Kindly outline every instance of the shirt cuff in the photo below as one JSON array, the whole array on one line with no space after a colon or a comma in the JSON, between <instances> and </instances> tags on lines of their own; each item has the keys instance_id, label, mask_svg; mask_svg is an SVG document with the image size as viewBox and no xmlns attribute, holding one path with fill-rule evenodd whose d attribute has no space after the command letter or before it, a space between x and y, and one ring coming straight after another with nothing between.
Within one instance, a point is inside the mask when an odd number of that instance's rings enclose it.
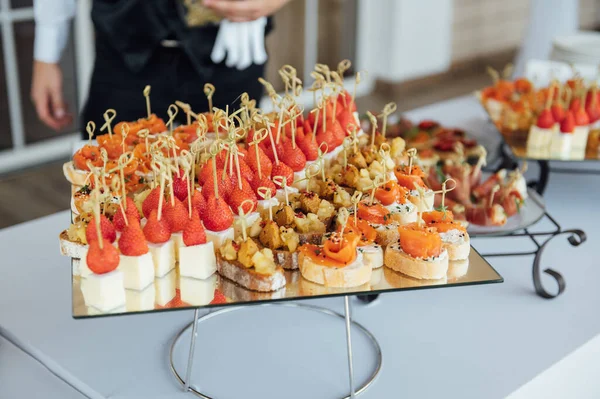
<instances>
[{"instance_id":1,"label":"shirt cuff","mask_svg":"<svg viewBox=\"0 0 600 399\"><path fill-rule=\"evenodd\" d=\"M35 30L34 49L34 60L49 63L58 63L68 40L70 26L70 22L68 20L51 26L36 24Z\"/></svg>"}]
</instances>

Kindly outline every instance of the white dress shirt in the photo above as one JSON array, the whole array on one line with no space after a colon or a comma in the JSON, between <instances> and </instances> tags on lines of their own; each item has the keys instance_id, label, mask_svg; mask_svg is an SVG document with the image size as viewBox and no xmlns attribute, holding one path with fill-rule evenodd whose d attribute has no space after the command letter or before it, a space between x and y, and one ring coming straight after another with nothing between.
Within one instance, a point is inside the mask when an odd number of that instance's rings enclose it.
<instances>
[{"instance_id":1,"label":"white dress shirt","mask_svg":"<svg viewBox=\"0 0 600 399\"><path fill-rule=\"evenodd\" d=\"M69 36L70 20L74 17L76 10L76 0L34 0L35 37L34 42L34 60L50 63L58 63L66 45Z\"/></svg>"}]
</instances>

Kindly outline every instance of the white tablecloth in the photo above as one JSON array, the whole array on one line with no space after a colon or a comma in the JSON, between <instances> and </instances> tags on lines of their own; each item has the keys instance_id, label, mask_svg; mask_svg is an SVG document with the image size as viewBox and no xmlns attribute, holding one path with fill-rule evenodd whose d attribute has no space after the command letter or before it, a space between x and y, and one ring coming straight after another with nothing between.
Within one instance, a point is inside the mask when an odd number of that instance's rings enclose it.
<instances>
[{"instance_id":1,"label":"white tablecloth","mask_svg":"<svg viewBox=\"0 0 600 399\"><path fill-rule=\"evenodd\" d=\"M505 284L500 284L387 294L371 306L355 306L354 318L370 329L379 340L384 354L384 367L376 383L361 396L366 399L397 397L503 398L600 333L600 319L598 315L600 270L596 257L598 235L597 199L600 195L600 176L552 175L546 195L548 208L565 228L580 227L588 233L588 242L577 248L570 247L565 238L558 238L546 251L543 263L561 271L567 282L566 293L551 302L534 295L531 279L531 258L493 258L489 261L505 278ZM64 212L0 231L0 252L3 256L0 268L0 333L25 349L87 395L94 398L168 398L185 397L170 374L166 359L168 347L175 332L191 320L192 311L83 320L71 319L71 282L69 262L58 253L58 233L68 225L68 212ZM234 376L224 373L211 382L219 386L239 387L236 397L243 397L247 387L268 381L263 398L303 398L302 389L281 386L273 376L279 371L262 370L261 379L256 380L256 370ZM483 114L473 100L463 98L414 111L410 116L432 118L467 128ZM482 252L531 247L511 240L474 240L474 246ZM332 372L316 360L309 368L325 377ZM316 302L341 310L341 298ZM231 317L221 322L224 329L241 329ZM343 391L348 381L343 377L330 382ZM272 333L268 339L285 340L285 335ZM222 357L232 357L227 347L222 347ZM273 358L285 358L285 354L273 353ZM340 342L345 339L340 330ZM244 357L244 351L235 354Z\"/></svg>"}]
</instances>

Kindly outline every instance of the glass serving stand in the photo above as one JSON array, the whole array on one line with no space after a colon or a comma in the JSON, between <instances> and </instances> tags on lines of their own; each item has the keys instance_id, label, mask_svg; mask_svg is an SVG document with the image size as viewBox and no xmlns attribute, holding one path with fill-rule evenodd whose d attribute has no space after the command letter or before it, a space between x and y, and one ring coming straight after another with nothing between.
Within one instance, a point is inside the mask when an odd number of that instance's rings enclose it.
<instances>
[{"instance_id":1,"label":"glass serving stand","mask_svg":"<svg viewBox=\"0 0 600 399\"><path fill-rule=\"evenodd\" d=\"M352 320L350 296L364 294L378 294L410 290L440 288L503 282L503 278L476 250L472 249L469 258L464 261L451 263L446 277L438 280L418 280L392 270L385 265L373 271L371 281L358 287L348 288L330 288L305 280L298 271L286 271L286 287L274 292L262 293L248 290L216 274L203 280L180 276L177 267L162 277L158 278L142 290L125 290L125 304L109 311L102 311L87 305L81 286L85 278L77 275L79 261L73 261L72 294L72 315L78 319L195 309L192 322L177 333L172 342L169 357L171 371L184 390L203 398L215 398L191 383L198 330L202 324L221 315L243 311L253 305L264 307L278 306L299 312L298 318L303 317L301 311L317 312L344 321L348 367L349 394L343 398L353 398L364 391L373 383L382 366L382 351L374 335L366 328ZM369 363L374 365L367 378L360 385L355 384L351 333L353 329L366 337L376 358ZM342 297L344 302L344 314L329 309L308 304L302 304L297 301L325 297ZM175 351L185 345L184 339L190 334L188 350L185 370L179 371L174 361ZM279 334L286 334L285 329L294 328L288 324L276 325ZM200 311L207 307L211 312L200 317Z\"/></svg>"}]
</instances>

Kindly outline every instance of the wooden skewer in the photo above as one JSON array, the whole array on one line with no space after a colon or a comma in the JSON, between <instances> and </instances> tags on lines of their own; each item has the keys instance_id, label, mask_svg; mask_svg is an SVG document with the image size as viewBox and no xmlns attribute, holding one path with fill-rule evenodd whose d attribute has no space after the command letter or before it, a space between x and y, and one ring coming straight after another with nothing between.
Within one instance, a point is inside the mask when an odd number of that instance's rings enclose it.
<instances>
[{"instance_id":1,"label":"wooden skewer","mask_svg":"<svg viewBox=\"0 0 600 399\"><path fill-rule=\"evenodd\" d=\"M269 188L265 187L259 187L257 190L258 195L262 198L268 202L269 212L269 221L273 221L272 209L271 196L271 191Z\"/></svg>"},{"instance_id":2,"label":"wooden skewer","mask_svg":"<svg viewBox=\"0 0 600 399\"><path fill-rule=\"evenodd\" d=\"M88 134L89 140L89 144L91 144L94 134L96 126L94 122L93 121L89 121L86 126L86 130Z\"/></svg>"},{"instance_id":3,"label":"wooden skewer","mask_svg":"<svg viewBox=\"0 0 600 399\"><path fill-rule=\"evenodd\" d=\"M215 92L216 91L215 86L210 83L206 83L204 86L203 90L205 95L206 95L208 101L209 111L211 115L215 115L213 113L213 103L212 99Z\"/></svg>"},{"instance_id":4,"label":"wooden skewer","mask_svg":"<svg viewBox=\"0 0 600 399\"><path fill-rule=\"evenodd\" d=\"M151 90L151 86L150 85L146 85L143 91L144 98L145 96L147 115L147 119L150 119L152 114L151 111L150 94Z\"/></svg>"},{"instance_id":5,"label":"wooden skewer","mask_svg":"<svg viewBox=\"0 0 600 399\"><path fill-rule=\"evenodd\" d=\"M408 174L411 175L412 173L413 160L417 153L417 152L416 148L409 148L411 149L407 150L407 154L409 157L409 167Z\"/></svg>"},{"instance_id":6,"label":"wooden skewer","mask_svg":"<svg viewBox=\"0 0 600 399\"><path fill-rule=\"evenodd\" d=\"M111 124L114 119L116 116L116 111L113 109L108 109L108 110L104 112L103 117L105 121L104 125L99 129L103 132L106 127L108 130L109 135L112 139L112 129Z\"/></svg>"},{"instance_id":7,"label":"wooden skewer","mask_svg":"<svg viewBox=\"0 0 600 399\"><path fill-rule=\"evenodd\" d=\"M239 215L242 226L242 232L243 240L246 241L248 237L247 236L247 215L252 212L253 202L252 200L248 199L247 199L242 202L238 208L238 215ZM248 213L244 212L243 206L247 203L251 204L251 207Z\"/></svg>"},{"instance_id":8,"label":"wooden skewer","mask_svg":"<svg viewBox=\"0 0 600 399\"><path fill-rule=\"evenodd\" d=\"M355 227L357 226L357 222L358 218L357 213L357 206L361 199L362 199L363 193L364 192L356 190L353 194L351 198L351 201L353 205L354 223Z\"/></svg>"}]
</instances>

